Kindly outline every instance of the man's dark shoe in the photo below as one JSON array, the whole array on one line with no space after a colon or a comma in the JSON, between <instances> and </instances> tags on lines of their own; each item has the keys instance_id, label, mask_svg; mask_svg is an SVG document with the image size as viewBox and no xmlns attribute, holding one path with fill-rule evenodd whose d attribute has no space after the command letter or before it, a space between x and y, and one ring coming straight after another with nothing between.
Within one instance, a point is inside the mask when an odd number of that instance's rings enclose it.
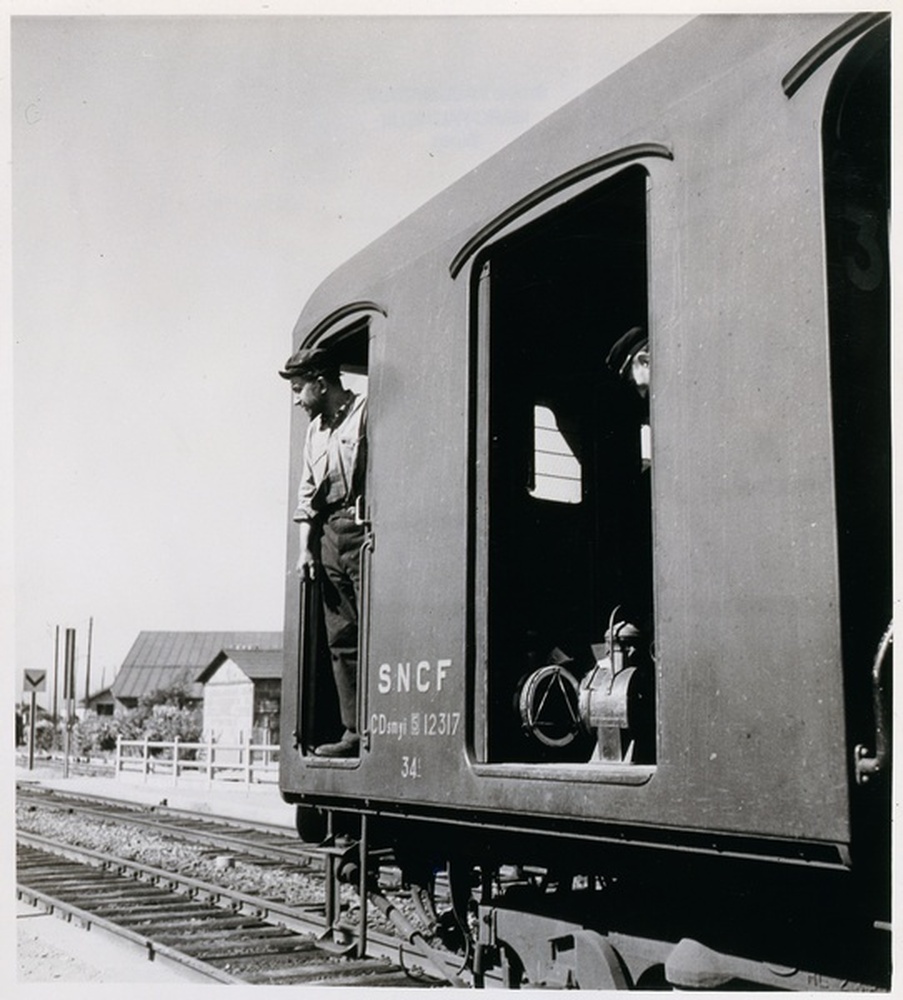
<instances>
[{"instance_id":1,"label":"man's dark shoe","mask_svg":"<svg viewBox=\"0 0 903 1000\"><path fill-rule=\"evenodd\" d=\"M357 757L359 752L359 737L357 733L346 731L338 742L320 745L314 749L314 755L321 757L340 758Z\"/></svg>"}]
</instances>

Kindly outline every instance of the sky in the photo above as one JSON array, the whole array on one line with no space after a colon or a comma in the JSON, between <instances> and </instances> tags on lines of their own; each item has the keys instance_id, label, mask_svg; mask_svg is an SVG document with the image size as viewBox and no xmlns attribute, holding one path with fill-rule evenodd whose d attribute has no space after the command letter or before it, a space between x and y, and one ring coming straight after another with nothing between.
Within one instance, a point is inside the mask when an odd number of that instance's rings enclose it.
<instances>
[{"instance_id":1,"label":"sky","mask_svg":"<svg viewBox=\"0 0 903 1000\"><path fill-rule=\"evenodd\" d=\"M686 16L233 16L51 16L36 2L9 22L10 68L13 481L12 658L18 699L24 669L46 669L52 683L56 630L76 629L78 696L83 694L91 622L91 691L108 686L140 630L281 630L287 521L290 394L276 372L291 352L291 330L306 298L335 267L524 130L686 21Z\"/></svg>"}]
</instances>

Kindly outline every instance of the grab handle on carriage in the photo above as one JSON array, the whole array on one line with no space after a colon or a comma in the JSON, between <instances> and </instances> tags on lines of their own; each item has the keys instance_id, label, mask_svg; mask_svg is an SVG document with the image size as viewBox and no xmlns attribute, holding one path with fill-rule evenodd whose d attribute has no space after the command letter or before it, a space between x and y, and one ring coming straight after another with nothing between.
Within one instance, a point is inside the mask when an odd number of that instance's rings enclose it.
<instances>
[{"instance_id":1,"label":"grab handle on carriage","mask_svg":"<svg viewBox=\"0 0 903 1000\"><path fill-rule=\"evenodd\" d=\"M864 784L885 769L889 756L889 748L887 736L888 708L884 682L884 668L890 646L893 640L893 621L888 626L879 644L872 670L872 686L875 723L875 754L870 756L868 749L862 744L858 744L855 749L855 774L857 784Z\"/></svg>"}]
</instances>

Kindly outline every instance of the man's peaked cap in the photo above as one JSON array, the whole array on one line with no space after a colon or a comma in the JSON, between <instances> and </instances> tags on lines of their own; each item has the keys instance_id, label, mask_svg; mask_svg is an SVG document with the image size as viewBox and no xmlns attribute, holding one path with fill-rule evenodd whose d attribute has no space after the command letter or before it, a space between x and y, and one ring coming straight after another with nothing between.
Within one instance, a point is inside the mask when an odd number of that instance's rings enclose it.
<instances>
[{"instance_id":1,"label":"man's peaked cap","mask_svg":"<svg viewBox=\"0 0 903 1000\"><path fill-rule=\"evenodd\" d=\"M320 376L334 376L338 374L339 366L336 360L329 351L321 347L301 347L288 359L283 369L279 371L280 376L286 379L299 378L314 379Z\"/></svg>"},{"instance_id":2,"label":"man's peaked cap","mask_svg":"<svg viewBox=\"0 0 903 1000\"><path fill-rule=\"evenodd\" d=\"M637 353L648 346L648 337L643 329L638 326L630 329L617 340L612 347L606 359L606 365L613 371L620 376L624 375Z\"/></svg>"}]
</instances>

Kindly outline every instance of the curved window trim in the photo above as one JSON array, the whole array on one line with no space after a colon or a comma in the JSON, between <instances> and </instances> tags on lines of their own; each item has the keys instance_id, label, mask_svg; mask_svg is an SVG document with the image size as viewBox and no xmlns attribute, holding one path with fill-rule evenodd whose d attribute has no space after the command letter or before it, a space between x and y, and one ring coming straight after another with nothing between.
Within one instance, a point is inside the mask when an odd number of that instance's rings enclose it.
<instances>
[{"instance_id":1,"label":"curved window trim","mask_svg":"<svg viewBox=\"0 0 903 1000\"><path fill-rule=\"evenodd\" d=\"M891 17L888 13L862 13L853 16L811 48L792 68L782 79L781 84L786 96L790 99L815 72L821 66L833 55L853 40Z\"/></svg>"},{"instance_id":2,"label":"curved window trim","mask_svg":"<svg viewBox=\"0 0 903 1000\"><path fill-rule=\"evenodd\" d=\"M366 300L350 303L336 309L322 320L303 338L301 346L312 346L330 335L332 327L359 313L364 315L376 313L386 318L388 314L387 309L372 301Z\"/></svg>"},{"instance_id":3,"label":"curved window trim","mask_svg":"<svg viewBox=\"0 0 903 1000\"><path fill-rule=\"evenodd\" d=\"M632 145L606 154L578 166L554 178L516 202L485 225L461 248L449 265L450 274L453 279L457 277L466 262L477 253L504 228L548 199L587 178L634 161L650 157L656 157L673 160L673 151L664 144L651 142Z\"/></svg>"}]
</instances>

